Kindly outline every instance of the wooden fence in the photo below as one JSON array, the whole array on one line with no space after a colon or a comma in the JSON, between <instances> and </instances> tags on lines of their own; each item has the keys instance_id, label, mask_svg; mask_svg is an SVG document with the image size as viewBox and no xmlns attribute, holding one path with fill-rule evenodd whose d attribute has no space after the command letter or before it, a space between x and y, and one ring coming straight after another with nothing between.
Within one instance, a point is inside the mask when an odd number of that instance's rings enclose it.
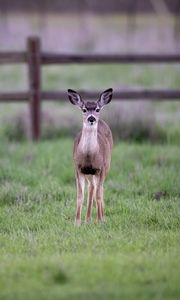
<instances>
[{"instance_id":1,"label":"wooden fence","mask_svg":"<svg viewBox=\"0 0 180 300\"><path fill-rule=\"evenodd\" d=\"M51 100L58 101L67 99L67 91L42 91L41 86L41 79L42 65L61 64L92 64L96 63L100 64L117 63L121 64L128 63L180 63L180 54L139 54L101 55L84 55L62 54L45 53L41 51L41 42L39 37L29 37L27 40L27 50L24 52L18 52L14 51L8 52L0 52L0 64L19 64L23 63L27 64L28 70L28 75L29 89L25 92L14 92L0 93L0 102L21 102L28 101L30 106L31 126L31 135L33 140L36 141L40 139L41 115L41 100ZM150 89L122 89L114 92L114 98L119 100L122 99L132 100L139 99L164 100L180 100L180 89L173 90L169 89L158 89L154 90ZM82 91L80 92L84 98L94 99L101 93L98 91Z\"/></svg>"}]
</instances>

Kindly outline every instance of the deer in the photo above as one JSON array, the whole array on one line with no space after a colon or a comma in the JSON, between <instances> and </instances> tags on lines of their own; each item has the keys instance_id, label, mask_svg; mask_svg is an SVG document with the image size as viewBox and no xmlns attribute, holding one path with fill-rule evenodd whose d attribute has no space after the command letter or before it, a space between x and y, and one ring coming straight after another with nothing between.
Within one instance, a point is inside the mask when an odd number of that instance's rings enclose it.
<instances>
[{"instance_id":1,"label":"deer","mask_svg":"<svg viewBox=\"0 0 180 300\"><path fill-rule=\"evenodd\" d=\"M76 137L74 141L73 159L74 159L77 196L75 219L75 225L80 226L81 224L81 214L84 197L85 182L87 181L88 187L87 212L86 213L86 222L90 224L92 217L92 211L94 199L96 203L97 221L101 223L104 222L104 207L103 184L110 168L113 143L112 133L107 123L100 118L100 110L112 100L113 90L111 87L100 94L98 101L90 101L84 102L79 94L75 91L71 89L68 89L68 95L70 102L78 107L82 111L83 121L82 129Z\"/></svg>"}]
</instances>

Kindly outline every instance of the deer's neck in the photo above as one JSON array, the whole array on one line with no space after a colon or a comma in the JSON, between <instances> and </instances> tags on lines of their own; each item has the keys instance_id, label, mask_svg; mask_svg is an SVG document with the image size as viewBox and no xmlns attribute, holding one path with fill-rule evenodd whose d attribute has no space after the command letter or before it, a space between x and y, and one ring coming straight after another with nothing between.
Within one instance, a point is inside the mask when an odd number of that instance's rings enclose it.
<instances>
[{"instance_id":1,"label":"deer's neck","mask_svg":"<svg viewBox=\"0 0 180 300\"><path fill-rule=\"evenodd\" d=\"M83 153L87 153L92 154L96 152L98 148L97 133L97 123L96 125L90 126L83 125L81 138L80 141L79 145L80 149Z\"/></svg>"}]
</instances>

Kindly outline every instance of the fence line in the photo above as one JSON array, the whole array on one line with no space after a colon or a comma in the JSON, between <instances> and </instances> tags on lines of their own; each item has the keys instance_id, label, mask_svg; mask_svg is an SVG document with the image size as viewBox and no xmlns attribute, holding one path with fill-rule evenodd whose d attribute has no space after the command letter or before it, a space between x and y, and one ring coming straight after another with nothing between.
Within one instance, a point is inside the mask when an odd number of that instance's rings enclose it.
<instances>
[{"instance_id":1,"label":"fence line","mask_svg":"<svg viewBox=\"0 0 180 300\"><path fill-rule=\"evenodd\" d=\"M121 91L114 91L113 95L113 99L120 100L124 100L124 99L133 101L138 99L141 100L146 100L144 99L155 101L166 101L170 99L174 100L178 100L180 97L180 89L173 90L163 89L157 89L153 90L149 89L121 89ZM29 93L27 92L10 92L8 93L0 93L0 102L26 102L29 98ZM67 92L65 91L45 91L40 93L40 99L42 99L45 101L64 101L67 97ZM82 96L83 98L88 99L94 99L98 97L100 93L99 91L89 91L79 90L79 92Z\"/></svg>"},{"instance_id":2,"label":"fence line","mask_svg":"<svg viewBox=\"0 0 180 300\"><path fill-rule=\"evenodd\" d=\"M129 90L125 89L121 89L121 91L114 91L113 94L113 99L120 100L124 99L129 100L137 100L137 99L141 100L147 99L155 101L159 101L159 100L163 101L171 99L176 99L180 98L180 89L176 90L160 89L153 90L149 89L133 89ZM56 101L67 98L67 92L63 92L59 91L59 92L48 91L42 93L42 97L45 101L50 99ZM79 92L82 96L83 98L88 99L94 99L98 97L100 93L99 91L87 91L79 90Z\"/></svg>"},{"instance_id":3,"label":"fence line","mask_svg":"<svg viewBox=\"0 0 180 300\"><path fill-rule=\"evenodd\" d=\"M5 64L12 64L27 63L27 52L23 52L12 51L11 52L7 51L8 52L0 52L0 65Z\"/></svg>"},{"instance_id":4,"label":"fence line","mask_svg":"<svg viewBox=\"0 0 180 300\"><path fill-rule=\"evenodd\" d=\"M123 64L123 63L127 64L127 63L131 64L142 63L175 63L180 62L180 54L177 53L167 54L112 54L108 55L104 54L88 54L90 55L85 54L81 55L67 54L47 53L41 52L41 63L46 65L51 64L78 64L107 63L119 63ZM27 63L28 59L27 52L21 51L22 52L12 51L10 52L0 52L0 64L12 64ZM38 40L38 38L29 38L29 40Z\"/></svg>"},{"instance_id":5,"label":"fence line","mask_svg":"<svg viewBox=\"0 0 180 300\"><path fill-rule=\"evenodd\" d=\"M16 51L0 52L0 65L7 64L19 64L23 63L27 64L28 70L28 79L29 87L28 91L22 92L9 92L5 93L0 92L0 102L29 102L31 121L31 134L32 140L37 141L40 137L41 113L41 100L52 100L54 101L65 100L67 97L66 91L42 91L41 86L41 77L42 65L59 64L91 64L96 63L100 64L117 63L121 64L158 63L180 63L180 54L118 54L106 55L102 54L84 55L65 54L45 53L41 51L41 40L37 37L29 37L27 40L27 51ZM160 100L162 101L170 99L175 100L180 100L180 89L134 89L122 89L114 92L114 98L119 100L124 99L131 100L144 99L156 101ZM95 98L99 95L100 91L80 91L83 97L91 99Z\"/></svg>"},{"instance_id":6,"label":"fence line","mask_svg":"<svg viewBox=\"0 0 180 300\"><path fill-rule=\"evenodd\" d=\"M60 54L42 53L42 63L45 64L81 64L104 63L111 63L109 64L118 63L124 64L130 63L128 64L145 63L175 63L180 60L180 55L178 54L119 54L121 55L115 54L108 55L102 54L84 55L62 54Z\"/></svg>"}]
</instances>

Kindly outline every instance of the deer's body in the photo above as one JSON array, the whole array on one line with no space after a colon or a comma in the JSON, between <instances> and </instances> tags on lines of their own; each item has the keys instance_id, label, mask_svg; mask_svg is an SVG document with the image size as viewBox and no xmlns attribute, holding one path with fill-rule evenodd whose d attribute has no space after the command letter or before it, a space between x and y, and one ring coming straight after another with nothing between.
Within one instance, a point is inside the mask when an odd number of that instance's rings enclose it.
<instances>
[{"instance_id":1,"label":"deer's body","mask_svg":"<svg viewBox=\"0 0 180 300\"><path fill-rule=\"evenodd\" d=\"M103 184L110 167L113 142L112 135L110 128L103 120L99 120L99 113L102 103L102 99L97 102L88 102L85 104L77 93L68 89L70 101L74 104L80 106L84 113L83 122L83 126L81 131L76 138L74 144L74 150L73 154L75 167L77 189L77 193L76 224L80 226L81 220L81 213L84 196L85 179L88 181L88 203L86 219L87 223L91 221L91 217L94 197L96 201L97 213L97 217L100 222L104 220ZM110 89L101 94L104 96L109 96L107 104L111 100L112 90ZM104 102L107 98L103 98Z\"/></svg>"}]
</instances>

